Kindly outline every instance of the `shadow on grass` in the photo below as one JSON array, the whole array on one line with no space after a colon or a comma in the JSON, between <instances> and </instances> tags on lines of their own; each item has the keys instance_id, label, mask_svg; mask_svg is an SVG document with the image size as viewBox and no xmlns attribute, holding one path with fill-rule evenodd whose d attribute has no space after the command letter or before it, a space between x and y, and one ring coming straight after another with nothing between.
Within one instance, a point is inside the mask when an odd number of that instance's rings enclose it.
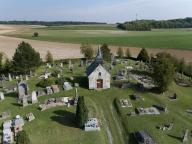
<instances>
[{"instance_id":1,"label":"shadow on grass","mask_svg":"<svg viewBox=\"0 0 192 144\"><path fill-rule=\"evenodd\" d=\"M86 76L75 76L74 79L75 82L80 84L78 85L83 88L88 89L88 80Z\"/></svg>"},{"instance_id":2,"label":"shadow on grass","mask_svg":"<svg viewBox=\"0 0 192 144\"><path fill-rule=\"evenodd\" d=\"M71 112L64 110L57 110L59 111L54 111L55 116L52 116L51 118L52 120L61 124L65 126L76 128L77 128L75 121L75 114Z\"/></svg>"},{"instance_id":3,"label":"shadow on grass","mask_svg":"<svg viewBox=\"0 0 192 144\"><path fill-rule=\"evenodd\" d=\"M18 98L18 94L14 92L13 93L5 94L6 97Z\"/></svg>"},{"instance_id":4,"label":"shadow on grass","mask_svg":"<svg viewBox=\"0 0 192 144\"><path fill-rule=\"evenodd\" d=\"M12 105L16 106L21 107L22 105L18 103L12 103Z\"/></svg>"},{"instance_id":5,"label":"shadow on grass","mask_svg":"<svg viewBox=\"0 0 192 144\"><path fill-rule=\"evenodd\" d=\"M135 138L133 133L130 133L129 135L128 144L137 144L137 142Z\"/></svg>"},{"instance_id":6,"label":"shadow on grass","mask_svg":"<svg viewBox=\"0 0 192 144\"><path fill-rule=\"evenodd\" d=\"M166 134L170 137L176 139L181 142L182 142L182 138L180 137L169 134Z\"/></svg>"}]
</instances>

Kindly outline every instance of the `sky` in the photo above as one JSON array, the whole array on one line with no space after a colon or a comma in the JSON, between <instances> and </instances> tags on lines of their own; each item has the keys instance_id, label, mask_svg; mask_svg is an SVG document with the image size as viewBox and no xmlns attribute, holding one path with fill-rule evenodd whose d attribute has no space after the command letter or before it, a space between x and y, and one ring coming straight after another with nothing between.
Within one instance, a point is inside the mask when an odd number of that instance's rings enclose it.
<instances>
[{"instance_id":1,"label":"sky","mask_svg":"<svg viewBox=\"0 0 192 144\"><path fill-rule=\"evenodd\" d=\"M192 0L0 0L0 21L5 20L31 20L54 21L80 21L99 22L103 22L112 23L130 21L136 19L136 14L138 19L170 19L179 18L192 17Z\"/></svg>"}]
</instances>

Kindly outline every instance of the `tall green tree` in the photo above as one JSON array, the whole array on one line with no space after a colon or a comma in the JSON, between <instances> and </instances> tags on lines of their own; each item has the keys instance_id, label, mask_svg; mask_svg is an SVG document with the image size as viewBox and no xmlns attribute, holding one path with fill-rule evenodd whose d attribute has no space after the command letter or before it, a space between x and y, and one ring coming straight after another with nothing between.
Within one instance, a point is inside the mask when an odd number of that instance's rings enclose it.
<instances>
[{"instance_id":1,"label":"tall green tree","mask_svg":"<svg viewBox=\"0 0 192 144\"><path fill-rule=\"evenodd\" d=\"M126 50L126 56L127 58L131 58L131 56L132 56L130 51L128 47Z\"/></svg>"},{"instance_id":2,"label":"tall green tree","mask_svg":"<svg viewBox=\"0 0 192 144\"><path fill-rule=\"evenodd\" d=\"M54 62L53 56L50 51L47 51L46 58L46 62L51 64L55 63Z\"/></svg>"},{"instance_id":3,"label":"tall green tree","mask_svg":"<svg viewBox=\"0 0 192 144\"><path fill-rule=\"evenodd\" d=\"M158 87L160 91L161 92L165 92L168 88L169 85L173 82L175 71L175 67L171 59L171 55L167 53L164 52L162 53L157 54L157 58L156 59L152 64L153 69L153 73L152 76L155 83Z\"/></svg>"},{"instance_id":4,"label":"tall green tree","mask_svg":"<svg viewBox=\"0 0 192 144\"><path fill-rule=\"evenodd\" d=\"M124 51L122 47L119 47L117 51L117 55L119 58L123 58L124 56Z\"/></svg>"},{"instance_id":5,"label":"tall green tree","mask_svg":"<svg viewBox=\"0 0 192 144\"><path fill-rule=\"evenodd\" d=\"M30 144L30 140L26 132L27 131L22 131L18 132L16 139L16 144Z\"/></svg>"},{"instance_id":6,"label":"tall green tree","mask_svg":"<svg viewBox=\"0 0 192 144\"><path fill-rule=\"evenodd\" d=\"M3 64L3 54L4 53L0 52L0 70L2 70Z\"/></svg>"},{"instance_id":7,"label":"tall green tree","mask_svg":"<svg viewBox=\"0 0 192 144\"><path fill-rule=\"evenodd\" d=\"M145 62L149 62L150 60L150 58L146 49L144 48L142 48L142 49L138 55L137 60Z\"/></svg>"},{"instance_id":8,"label":"tall green tree","mask_svg":"<svg viewBox=\"0 0 192 144\"><path fill-rule=\"evenodd\" d=\"M94 51L92 47L90 46L92 45L86 44L82 44L80 48L81 52L84 56L86 59L92 59L94 55Z\"/></svg>"},{"instance_id":9,"label":"tall green tree","mask_svg":"<svg viewBox=\"0 0 192 144\"><path fill-rule=\"evenodd\" d=\"M103 55L103 59L108 62L110 61L111 57L111 53L109 48L107 44L103 44L101 47L101 50Z\"/></svg>"},{"instance_id":10,"label":"tall green tree","mask_svg":"<svg viewBox=\"0 0 192 144\"><path fill-rule=\"evenodd\" d=\"M5 73L9 73L11 70L12 65L11 61L7 58L6 57L5 62L3 66L3 72Z\"/></svg>"},{"instance_id":11,"label":"tall green tree","mask_svg":"<svg viewBox=\"0 0 192 144\"><path fill-rule=\"evenodd\" d=\"M76 111L76 122L79 128L83 128L85 123L87 122L88 118L88 110L86 106L85 101L83 96L80 96L78 100Z\"/></svg>"},{"instance_id":12,"label":"tall green tree","mask_svg":"<svg viewBox=\"0 0 192 144\"><path fill-rule=\"evenodd\" d=\"M25 42L21 42L18 46L15 53L13 57L13 62L12 60L13 65L13 69L15 72L22 73L26 73L33 69L37 67L41 64L42 60L41 62L40 54L33 49L30 44L29 44Z\"/></svg>"}]
</instances>

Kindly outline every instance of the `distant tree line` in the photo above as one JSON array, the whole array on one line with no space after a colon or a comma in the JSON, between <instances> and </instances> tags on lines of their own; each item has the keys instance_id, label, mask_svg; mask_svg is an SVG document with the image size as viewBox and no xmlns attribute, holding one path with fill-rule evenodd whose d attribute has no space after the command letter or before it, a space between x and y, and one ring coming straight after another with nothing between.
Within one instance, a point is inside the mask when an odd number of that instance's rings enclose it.
<instances>
[{"instance_id":1,"label":"distant tree line","mask_svg":"<svg viewBox=\"0 0 192 144\"><path fill-rule=\"evenodd\" d=\"M105 23L93 22L89 22L73 21L0 21L0 24L7 24L22 25L38 25L53 26L68 25L83 25L88 24L86 25L93 24L107 24Z\"/></svg>"},{"instance_id":2,"label":"distant tree line","mask_svg":"<svg viewBox=\"0 0 192 144\"><path fill-rule=\"evenodd\" d=\"M128 22L118 24L117 26L119 29L131 31L150 31L152 29L159 29L166 28L164 29L173 28L192 28L192 18L188 17L189 18L180 19L164 20L139 20Z\"/></svg>"}]
</instances>

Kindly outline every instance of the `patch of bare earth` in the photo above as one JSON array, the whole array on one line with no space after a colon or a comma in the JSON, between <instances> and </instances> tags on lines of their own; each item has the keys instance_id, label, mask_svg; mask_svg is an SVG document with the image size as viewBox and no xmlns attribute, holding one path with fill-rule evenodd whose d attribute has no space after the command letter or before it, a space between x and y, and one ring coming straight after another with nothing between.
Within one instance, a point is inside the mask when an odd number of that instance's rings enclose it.
<instances>
[{"instance_id":1,"label":"patch of bare earth","mask_svg":"<svg viewBox=\"0 0 192 144\"><path fill-rule=\"evenodd\" d=\"M9 58L11 59L17 47L17 45L23 41L30 43L35 50L39 52L42 58L44 59L46 54L48 50L52 53L54 58L57 59L79 58L83 57L82 56L82 54L80 52L80 44L73 44L54 42L48 42L44 41L30 40L18 38L9 37L5 36L0 36L0 51L4 52L8 57ZM176 57L180 58L184 58L186 61L187 62L192 62L192 51L188 50L165 49L153 49L149 48L147 49L150 54L154 54L154 55L159 52L163 52L164 51L176 56ZM15 31L19 29L29 28L34 27L38 27L36 26L24 26L4 25L0 25L0 34L2 34ZM136 57L138 54L140 50L140 48L130 47L129 48L132 54L132 56ZM111 49L114 54L116 53L117 49L117 47L115 46L110 46ZM94 46L92 47L96 49L99 46L95 45L92 45ZM126 48L128 47L123 47Z\"/></svg>"}]
</instances>

